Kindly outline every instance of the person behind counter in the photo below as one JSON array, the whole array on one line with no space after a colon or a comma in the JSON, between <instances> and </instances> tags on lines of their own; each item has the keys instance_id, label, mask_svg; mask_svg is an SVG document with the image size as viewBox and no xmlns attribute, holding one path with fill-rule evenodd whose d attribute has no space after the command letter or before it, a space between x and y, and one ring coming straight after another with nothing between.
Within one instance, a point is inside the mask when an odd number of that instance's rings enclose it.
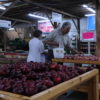
<instances>
[{"instance_id":1,"label":"person behind counter","mask_svg":"<svg viewBox=\"0 0 100 100\"><path fill-rule=\"evenodd\" d=\"M44 46L41 40L40 39L40 38L42 34L43 33L39 30L35 30L33 34L33 38L29 41L29 51L27 59L27 62L33 61L34 62L45 62L45 58L43 54L42 54L44 51Z\"/></svg>"},{"instance_id":2,"label":"person behind counter","mask_svg":"<svg viewBox=\"0 0 100 100\"><path fill-rule=\"evenodd\" d=\"M53 57L53 53L52 49L56 47L61 47L71 51L77 54L78 53L80 53L75 49L71 48L71 42L68 34L71 28L71 24L72 23L66 22L62 24L62 27L60 27L52 31L43 42L49 46L48 50L49 48L49 55L48 55L50 59L50 61Z\"/></svg>"}]
</instances>

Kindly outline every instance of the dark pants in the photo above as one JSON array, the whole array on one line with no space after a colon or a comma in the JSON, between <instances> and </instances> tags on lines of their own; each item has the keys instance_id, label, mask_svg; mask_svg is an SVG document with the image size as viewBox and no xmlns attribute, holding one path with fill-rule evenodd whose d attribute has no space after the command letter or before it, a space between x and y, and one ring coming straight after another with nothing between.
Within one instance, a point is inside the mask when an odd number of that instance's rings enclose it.
<instances>
[{"instance_id":1,"label":"dark pants","mask_svg":"<svg viewBox=\"0 0 100 100\"><path fill-rule=\"evenodd\" d=\"M48 50L47 61L48 62L52 62L52 60L54 57L53 50ZM57 63L63 65L63 63L61 62L59 62Z\"/></svg>"},{"instance_id":2,"label":"dark pants","mask_svg":"<svg viewBox=\"0 0 100 100\"><path fill-rule=\"evenodd\" d=\"M53 52L53 50L48 50L47 61L50 62L51 62L54 57Z\"/></svg>"}]
</instances>

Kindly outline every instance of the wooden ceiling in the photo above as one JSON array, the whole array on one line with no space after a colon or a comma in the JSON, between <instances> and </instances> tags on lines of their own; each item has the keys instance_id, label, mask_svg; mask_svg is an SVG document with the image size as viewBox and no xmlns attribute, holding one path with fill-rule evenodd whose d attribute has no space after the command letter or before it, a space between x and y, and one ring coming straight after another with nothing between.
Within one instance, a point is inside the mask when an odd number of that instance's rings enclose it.
<instances>
[{"instance_id":1,"label":"wooden ceiling","mask_svg":"<svg viewBox=\"0 0 100 100\"><path fill-rule=\"evenodd\" d=\"M0 17L4 19L10 19L14 21L21 22L32 22L38 19L35 19L31 17L28 16L28 13L42 14L42 16L46 16L50 15L52 11L58 11L56 12L61 13L67 17L74 17L79 18L84 16L84 14L88 14L92 12L90 12L81 6L84 4L87 4L95 9L94 3L93 0L0 0L0 4L6 7L6 10L0 10Z\"/></svg>"}]
</instances>

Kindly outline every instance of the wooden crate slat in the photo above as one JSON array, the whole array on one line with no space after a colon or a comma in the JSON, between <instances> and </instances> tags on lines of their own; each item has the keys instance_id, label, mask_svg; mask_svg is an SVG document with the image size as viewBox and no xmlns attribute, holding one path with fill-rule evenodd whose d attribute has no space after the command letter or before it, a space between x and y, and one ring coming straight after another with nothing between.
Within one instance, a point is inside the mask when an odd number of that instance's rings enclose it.
<instances>
[{"instance_id":1,"label":"wooden crate slat","mask_svg":"<svg viewBox=\"0 0 100 100\"><path fill-rule=\"evenodd\" d=\"M29 100L31 98L26 96L21 95L8 92L2 91L0 91L0 97L8 100L20 100L18 99L25 100Z\"/></svg>"},{"instance_id":2,"label":"wooden crate slat","mask_svg":"<svg viewBox=\"0 0 100 100\"><path fill-rule=\"evenodd\" d=\"M81 60L75 60L65 59L59 58L61 59L52 59L53 62L60 62L73 63L86 64L93 64L100 65L100 61L93 61L89 60L91 61Z\"/></svg>"},{"instance_id":3,"label":"wooden crate slat","mask_svg":"<svg viewBox=\"0 0 100 100\"><path fill-rule=\"evenodd\" d=\"M71 90L78 91L88 93L88 86L84 85L80 85L80 86L74 88Z\"/></svg>"}]
</instances>

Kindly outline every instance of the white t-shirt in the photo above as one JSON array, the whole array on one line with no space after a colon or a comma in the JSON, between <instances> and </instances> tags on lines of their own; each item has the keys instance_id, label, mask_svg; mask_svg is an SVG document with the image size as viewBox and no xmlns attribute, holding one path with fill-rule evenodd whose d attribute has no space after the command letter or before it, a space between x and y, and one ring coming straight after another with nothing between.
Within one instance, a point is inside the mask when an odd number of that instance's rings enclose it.
<instances>
[{"instance_id":1,"label":"white t-shirt","mask_svg":"<svg viewBox=\"0 0 100 100\"><path fill-rule=\"evenodd\" d=\"M44 46L42 42L42 41L37 38L34 38L30 40L29 43L29 52L27 60L27 62L33 61L34 62L45 62L45 58L43 54L42 54L44 51Z\"/></svg>"}]
</instances>

